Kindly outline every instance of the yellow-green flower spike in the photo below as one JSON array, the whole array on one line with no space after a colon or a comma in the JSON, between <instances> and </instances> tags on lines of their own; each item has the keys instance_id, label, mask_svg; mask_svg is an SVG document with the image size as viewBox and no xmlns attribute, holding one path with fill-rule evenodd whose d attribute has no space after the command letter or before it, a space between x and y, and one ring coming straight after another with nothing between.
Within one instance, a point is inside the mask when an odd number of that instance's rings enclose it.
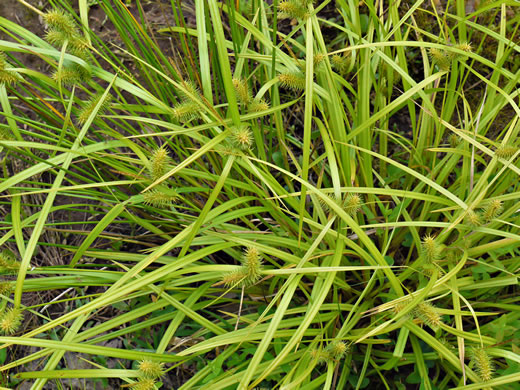
<instances>
[{"instance_id":1,"label":"yellow-green flower spike","mask_svg":"<svg viewBox=\"0 0 520 390\"><path fill-rule=\"evenodd\" d=\"M155 181L161 177L166 173L170 159L166 148L162 147L153 152L150 160L149 167L148 166L151 179Z\"/></svg>"},{"instance_id":2,"label":"yellow-green flower spike","mask_svg":"<svg viewBox=\"0 0 520 390\"><path fill-rule=\"evenodd\" d=\"M494 370L494 365L490 357L486 351L480 347L476 347L471 352L472 360L475 366L475 370L483 382L484 381L488 381L492 379Z\"/></svg>"},{"instance_id":3,"label":"yellow-green flower spike","mask_svg":"<svg viewBox=\"0 0 520 390\"><path fill-rule=\"evenodd\" d=\"M288 73L283 73L278 76L281 84L284 88L289 89L296 91L300 91L305 89L305 77L302 73L290 72L286 72Z\"/></svg>"},{"instance_id":4,"label":"yellow-green flower spike","mask_svg":"<svg viewBox=\"0 0 520 390\"><path fill-rule=\"evenodd\" d=\"M92 113L95 108L100 102L103 97L103 94L98 94L87 102L87 103L80 112L77 119L79 124L82 125L86 122ZM103 100L99 109L96 115L101 115L107 110L111 100L111 95L107 95Z\"/></svg>"},{"instance_id":5,"label":"yellow-green flower spike","mask_svg":"<svg viewBox=\"0 0 520 390\"><path fill-rule=\"evenodd\" d=\"M21 310L17 308L10 308L3 312L0 318L0 332L7 335L11 335L15 333L20 327L23 316Z\"/></svg>"},{"instance_id":6,"label":"yellow-green flower spike","mask_svg":"<svg viewBox=\"0 0 520 390\"><path fill-rule=\"evenodd\" d=\"M164 373L164 364L149 360L144 360L139 363L138 369L141 375L145 378L151 378L153 379L161 377Z\"/></svg>"},{"instance_id":7,"label":"yellow-green flower spike","mask_svg":"<svg viewBox=\"0 0 520 390\"><path fill-rule=\"evenodd\" d=\"M176 194L168 194L155 189L152 189L142 194L143 198L143 203L158 208L167 208L171 206L177 202L180 197Z\"/></svg>"},{"instance_id":8,"label":"yellow-green flower spike","mask_svg":"<svg viewBox=\"0 0 520 390\"><path fill-rule=\"evenodd\" d=\"M236 147L242 150L248 150L252 146L253 140L252 132L247 125L241 125L232 128L230 135L231 143Z\"/></svg>"},{"instance_id":9,"label":"yellow-green flower spike","mask_svg":"<svg viewBox=\"0 0 520 390\"><path fill-rule=\"evenodd\" d=\"M435 330L439 328L442 324L442 320L438 312L435 307L431 304L427 302L421 302L415 307L414 312L415 316L421 320L424 323L430 327Z\"/></svg>"}]
</instances>

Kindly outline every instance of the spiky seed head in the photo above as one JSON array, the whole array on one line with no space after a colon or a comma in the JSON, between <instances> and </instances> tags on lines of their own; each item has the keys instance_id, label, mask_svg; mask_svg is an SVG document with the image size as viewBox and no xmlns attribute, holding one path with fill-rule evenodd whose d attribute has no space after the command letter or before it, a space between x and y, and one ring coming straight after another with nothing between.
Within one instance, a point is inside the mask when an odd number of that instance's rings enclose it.
<instances>
[{"instance_id":1,"label":"spiky seed head","mask_svg":"<svg viewBox=\"0 0 520 390\"><path fill-rule=\"evenodd\" d=\"M5 54L2 52L0 52L0 85L4 84L7 85L11 85L16 83L20 80L20 76L14 71L7 69L11 66L7 60Z\"/></svg>"},{"instance_id":2,"label":"spiky seed head","mask_svg":"<svg viewBox=\"0 0 520 390\"><path fill-rule=\"evenodd\" d=\"M316 67L323 63L324 59L325 59L326 55L322 53L316 53L314 56L313 61L314 67Z\"/></svg>"},{"instance_id":3,"label":"spiky seed head","mask_svg":"<svg viewBox=\"0 0 520 390\"><path fill-rule=\"evenodd\" d=\"M97 112L95 116L102 115L108 109L112 96L108 94L104 99L102 94L98 94L89 100L80 112L77 120L79 125L83 125L88 119L91 115L98 104L100 103L100 107Z\"/></svg>"},{"instance_id":4,"label":"spiky seed head","mask_svg":"<svg viewBox=\"0 0 520 390\"><path fill-rule=\"evenodd\" d=\"M500 158L507 159L511 157L518 151L518 147L509 145L500 145L495 151L496 156Z\"/></svg>"},{"instance_id":5,"label":"spiky seed head","mask_svg":"<svg viewBox=\"0 0 520 390\"><path fill-rule=\"evenodd\" d=\"M260 253L256 247L250 247L245 250L242 261L242 265L247 271L248 276L246 282L248 285L252 285L256 283L260 278L261 274L262 258Z\"/></svg>"},{"instance_id":6,"label":"spiky seed head","mask_svg":"<svg viewBox=\"0 0 520 390\"><path fill-rule=\"evenodd\" d=\"M64 85L70 86L80 84L87 81L91 78L91 74L89 70L77 64L75 64L70 66L64 67L55 72L52 77L55 81Z\"/></svg>"},{"instance_id":7,"label":"spiky seed head","mask_svg":"<svg viewBox=\"0 0 520 390\"><path fill-rule=\"evenodd\" d=\"M0 254L0 272L11 273L17 273L20 268L21 263L17 260L15 255L10 250L6 249L4 249Z\"/></svg>"},{"instance_id":8,"label":"spiky seed head","mask_svg":"<svg viewBox=\"0 0 520 390\"><path fill-rule=\"evenodd\" d=\"M7 335L12 335L17 331L21 324L23 317L21 310L17 308L10 308L3 312L0 318L0 332Z\"/></svg>"},{"instance_id":9,"label":"spiky seed head","mask_svg":"<svg viewBox=\"0 0 520 390\"><path fill-rule=\"evenodd\" d=\"M161 377L164 373L164 364L149 360L144 360L139 363L138 369L139 369L141 375L145 378L151 378L153 379Z\"/></svg>"},{"instance_id":10,"label":"spiky seed head","mask_svg":"<svg viewBox=\"0 0 520 390\"><path fill-rule=\"evenodd\" d=\"M139 381L132 384L131 387L132 390L151 390L155 389L155 380L152 378L141 378Z\"/></svg>"},{"instance_id":11,"label":"spiky seed head","mask_svg":"<svg viewBox=\"0 0 520 390\"><path fill-rule=\"evenodd\" d=\"M449 70L451 66L451 59L449 55L446 51L435 48L430 48L429 53L430 51L430 56L433 62L434 62L438 65L441 70L445 71L449 71Z\"/></svg>"},{"instance_id":12,"label":"spiky seed head","mask_svg":"<svg viewBox=\"0 0 520 390\"><path fill-rule=\"evenodd\" d=\"M301 19L302 20L308 18L308 11L307 4L302 3L302 1L296 0L284 0L279 3L278 8L278 15L280 19L289 18Z\"/></svg>"},{"instance_id":13,"label":"spiky seed head","mask_svg":"<svg viewBox=\"0 0 520 390\"><path fill-rule=\"evenodd\" d=\"M0 294L3 295L9 295L13 292L14 288L14 286L13 282L2 281L1 283L0 281Z\"/></svg>"},{"instance_id":14,"label":"spiky seed head","mask_svg":"<svg viewBox=\"0 0 520 390\"><path fill-rule=\"evenodd\" d=\"M353 193L348 193L350 194L347 194L343 202L343 207L344 211L352 217L354 217L361 209L361 207L363 203L363 198L361 195Z\"/></svg>"},{"instance_id":15,"label":"spiky seed head","mask_svg":"<svg viewBox=\"0 0 520 390\"><path fill-rule=\"evenodd\" d=\"M434 330L436 330L442 325L442 320L438 312L434 306L428 302L421 302L415 307L414 311L414 315L418 318L424 323Z\"/></svg>"},{"instance_id":16,"label":"spiky seed head","mask_svg":"<svg viewBox=\"0 0 520 390\"><path fill-rule=\"evenodd\" d=\"M494 370L494 365L492 360L484 348L480 347L475 347L477 348L472 349L471 354L472 360L475 366L475 370L483 382L484 381L488 381L492 379Z\"/></svg>"},{"instance_id":17,"label":"spiky seed head","mask_svg":"<svg viewBox=\"0 0 520 390\"><path fill-rule=\"evenodd\" d=\"M197 103L191 102L183 102L185 103L180 103L175 106L172 111L173 116L181 123L185 123L200 116L199 107Z\"/></svg>"},{"instance_id":18,"label":"spiky seed head","mask_svg":"<svg viewBox=\"0 0 520 390\"><path fill-rule=\"evenodd\" d=\"M426 263L432 263L438 260L440 253L438 245L434 237L430 235L426 235L423 239L422 244L422 252L423 252Z\"/></svg>"},{"instance_id":19,"label":"spiky seed head","mask_svg":"<svg viewBox=\"0 0 520 390\"><path fill-rule=\"evenodd\" d=\"M149 167L148 167L151 179L155 181L161 177L166 173L170 159L168 151L163 147L157 149L153 152L150 160Z\"/></svg>"},{"instance_id":20,"label":"spiky seed head","mask_svg":"<svg viewBox=\"0 0 520 390\"><path fill-rule=\"evenodd\" d=\"M270 106L268 102L262 98L256 98L249 104L248 108L250 112L260 112L268 110Z\"/></svg>"},{"instance_id":21,"label":"spiky seed head","mask_svg":"<svg viewBox=\"0 0 520 390\"><path fill-rule=\"evenodd\" d=\"M253 141L253 137L251 131L247 125L241 125L232 128L230 135L231 143L236 147L242 150L247 150L251 148Z\"/></svg>"},{"instance_id":22,"label":"spiky seed head","mask_svg":"<svg viewBox=\"0 0 520 390\"><path fill-rule=\"evenodd\" d=\"M305 89L305 77L302 73L296 72L286 72L288 73L283 73L278 76L281 84L284 88L289 89L295 91L301 91Z\"/></svg>"},{"instance_id":23,"label":"spiky seed head","mask_svg":"<svg viewBox=\"0 0 520 390\"><path fill-rule=\"evenodd\" d=\"M452 133L448 138L448 141L450 145L452 148L456 148L460 143L461 139L460 138L457 134Z\"/></svg>"},{"instance_id":24,"label":"spiky seed head","mask_svg":"<svg viewBox=\"0 0 520 390\"><path fill-rule=\"evenodd\" d=\"M235 89L236 94L239 101L246 106L250 104L252 99L251 97L251 93L248 86L246 81L241 79L235 78L234 77L232 81Z\"/></svg>"},{"instance_id":25,"label":"spiky seed head","mask_svg":"<svg viewBox=\"0 0 520 390\"><path fill-rule=\"evenodd\" d=\"M480 214L473 211L473 210L469 210L465 218L468 224L471 226L477 227L481 225L482 224L482 220Z\"/></svg>"},{"instance_id":26,"label":"spiky seed head","mask_svg":"<svg viewBox=\"0 0 520 390\"><path fill-rule=\"evenodd\" d=\"M158 208L167 208L178 202L179 195L175 193L165 193L155 189L152 189L142 194L143 196L143 204L148 205Z\"/></svg>"},{"instance_id":27,"label":"spiky seed head","mask_svg":"<svg viewBox=\"0 0 520 390\"><path fill-rule=\"evenodd\" d=\"M501 215L502 209L502 201L497 199L493 200L489 201L483 210L483 216L486 222L489 222Z\"/></svg>"},{"instance_id":28,"label":"spiky seed head","mask_svg":"<svg viewBox=\"0 0 520 390\"><path fill-rule=\"evenodd\" d=\"M392 308L391 310L392 310L394 314L398 314L404 310L410 303L411 302L410 298L395 304ZM409 313L408 316L410 315Z\"/></svg>"},{"instance_id":29,"label":"spiky seed head","mask_svg":"<svg viewBox=\"0 0 520 390\"><path fill-rule=\"evenodd\" d=\"M338 340L332 342L326 347L325 351L330 357L333 361L337 361L339 360L344 356L348 349L347 345L343 342Z\"/></svg>"},{"instance_id":30,"label":"spiky seed head","mask_svg":"<svg viewBox=\"0 0 520 390\"><path fill-rule=\"evenodd\" d=\"M471 43L467 42L464 42L457 44L455 47L458 49L468 53L471 53L473 49Z\"/></svg>"},{"instance_id":31,"label":"spiky seed head","mask_svg":"<svg viewBox=\"0 0 520 390\"><path fill-rule=\"evenodd\" d=\"M179 91L181 98L183 102L190 102L194 103L195 101L193 97L197 98L200 96L200 92L196 84L193 82L189 80L184 80L183 83L184 90L180 89Z\"/></svg>"},{"instance_id":32,"label":"spiky seed head","mask_svg":"<svg viewBox=\"0 0 520 390\"><path fill-rule=\"evenodd\" d=\"M333 68L337 70L340 74L346 74L348 71L350 66L351 58L351 54L349 51L347 55L347 53L341 54L334 54L331 58L331 64Z\"/></svg>"},{"instance_id":33,"label":"spiky seed head","mask_svg":"<svg viewBox=\"0 0 520 390\"><path fill-rule=\"evenodd\" d=\"M243 281L247 278L247 271L244 267L240 266L238 266L232 271L225 273L222 278L222 283L228 288L239 286L239 287L243 285Z\"/></svg>"},{"instance_id":34,"label":"spiky seed head","mask_svg":"<svg viewBox=\"0 0 520 390\"><path fill-rule=\"evenodd\" d=\"M49 29L56 30L61 32L71 37L78 36L79 34L74 20L71 15L60 10L55 9L55 10L50 11L43 15L43 18Z\"/></svg>"}]
</instances>

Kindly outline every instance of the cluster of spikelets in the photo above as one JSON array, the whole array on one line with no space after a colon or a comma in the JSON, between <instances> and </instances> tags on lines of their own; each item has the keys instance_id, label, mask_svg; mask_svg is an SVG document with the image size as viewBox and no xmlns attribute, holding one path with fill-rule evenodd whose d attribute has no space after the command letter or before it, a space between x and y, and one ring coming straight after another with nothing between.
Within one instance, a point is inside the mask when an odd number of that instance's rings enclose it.
<instances>
[{"instance_id":1,"label":"cluster of spikelets","mask_svg":"<svg viewBox=\"0 0 520 390\"><path fill-rule=\"evenodd\" d=\"M18 308L13 307L4 310L0 316L0 333L7 335L11 335L15 333L19 328L21 324L23 317L22 311Z\"/></svg>"},{"instance_id":2,"label":"cluster of spikelets","mask_svg":"<svg viewBox=\"0 0 520 390\"><path fill-rule=\"evenodd\" d=\"M434 63L438 65L441 70L445 71L449 71L453 62L454 61L461 58L462 56L461 54L453 51L435 48L430 48L429 53L431 58ZM471 44L467 43L460 43L453 46L453 47L466 53L472 53L472 48Z\"/></svg>"},{"instance_id":3,"label":"cluster of spikelets","mask_svg":"<svg viewBox=\"0 0 520 390\"><path fill-rule=\"evenodd\" d=\"M176 203L180 197L176 191L163 185L161 185L154 189L149 190L143 193L143 203L158 208L167 208ZM170 156L168 154L168 150L164 147L160 147L153 152L147 168L150 179L154 182L159 179L168 171L171 160Z\"/></svg>"},{"instance_id":4,"label":"cluster of spikelets","mask_svg":"<svg viewBox=\"0 0 520 390\"><path fill-rule=\"evenodd\" d=\"M138 366L139 380L131 385L132 390L150 390L155 389L155 384L157 379L164 375L164 368L163 363L160 363L149 360L142 360Z\"/></svg>"},{"instance_id":5,"label":"cluster of spikelets","mask_svg":"<svg viewBox=\"0 0 520 390\"><path fill-rule=\"evenodd\" d=\"M0 334L10 335L15 333L20 326L23 317L22 312L19 308L11 307L13 308L3 309L0 315ZM0 273L14 274L18 272L21 264L17 261L15 256L11 251L4 249L0 254ZM3 281L0 284L0 295L10 295L14 287L13 282Z\"/></svg>"},{"instance_id":6,"label":"cluster of spikelets","mask_svg":"<svg viewBox=\"0 0 520 390\"><path fill-rule=\"evenodd\" d=\"M68 52L88 62L89 56L89 44L81 35L72 16L60 10L52 10L42 16L47 26L46 40L53 45L60 48L66 45ZM86 80L90 79L91 75L89 70L76 63L72 63L65 66L57 71L53 76L55 80L64 84L69 85L78 84Z\"/></svg>"},{"instance_id":7,"label":"cluster of spikelets","mask_svg":"<svg viewBox=\"0 0 520 390\"><path fill-rule=\"evenodd\" d=\"M236 267L236 269L224 275L222 282L228 287L249 287L257 283L261 276L262 266L262 258L258 249L254 247L250 247L245 250L241 260L241 266Z\"/></svg>"},{"instance_id":8,"label":"cluster of spikelets","mask_svg":"<svg viewBox=\"0 0 520 390\"><path fill-rule=\"evenodd\" d=\"M317 359L319 363L323 364L328 363L335 363L339 362L344 355L348 352L348 347L343 341L336 340L329 343L323 350L319 349L312 349L311 354L312 358Z\"/></svg>"},{"instance_id":9,"label":"cluster of spikelets","mask_svg":"<svg viewBox=\"0 0 520 390\"><path fill-rule=\"evenodd\" d=\"M269 109L269 103L265 99L261 98L253 98L251 91L246 81L238 78L233 78L232 82L235 90L238 101L250 112L259 112L264 111Z\"/></svg>"},{"instance_id":10,"label":"cluster of spikelets","mask_svg":"<svg viewBox=\"0 0 520 390\"><path fill-rule=\"evenodd\" d=\"M108 109L112 96L107 94L104 98L102 94L97 94L89 100L80 111L77 118L78 124L83 125L88 119L92 114L95 108L99 105L99 108L95 115L101 115Z\"/></svg>"},{"instance_id":11,"label":"cluster of spikelets","mask_svg":"<svg viewBox=\"0 0 520 390\"><path fill-rule=\"evenodd\" d=\"M6 55L2 52L0 52L0 85L9 85L14 84L20 80L19 75L15 71L11 70L11 66L7 60Z\"/></svg>"},{"instance_id":12,"label":"cluster of spikelets","mask_svg":"<svg viewBox=\"0 0 520 390\"><path fill-rule=\"evenodd\" d=\"M508 159L515 155L519 149L518 147L510 145L500 145L495 151L496 156L500 158L507 159Z\"/></svg>"},{"instance_id":13,"label":"cluster of spikelets","mask_svg":"<svg viewBox=\"0 0 520 390\"><path fill-rule=\"evenodd\" d=\"M478 227L484 223L488 223L495 219L499 217L503 210L503 204L501 200L495 199L487 202L481 207L480 211L469 210L466 215L465 219L467 223L471 226Z\"/></svg>"},{"instance_id":14,"label":"cluster of spikelets","mask_svg":"<svg viewBox=\"0 0 520 390\"><path fill-rule=\"evenodd\" d=\"M345 52L341 53L343 54L336 54L332 55L331 60L331 64L334 69L340 74L343 75L347 74L350 68L351 68L352 58L352 53L349 51Z\"/></svg>"},{"instance_id":15,"label":"cluster of spikelets","mask_svg":"<svg viewBox=\"0 0 520 390\"><path fill-rule=\"evenodd\" d=\"M494 365L492 360L484 348L480 347L476 347L471 350L471 360L474 365L474 369L482 381L488 381L492 379L494 370Z\"/></svg>"},{"instance_id":16,"label":"cluster of spikelets","mask_svg":"<svg viewBox=\"0 0 520 390\"><path fill-rule=\"evenodd\" d=\"M197 118L200 116L200 107L198 103L197 104L197 99L200 98L200 93L198 89L194 83L190 81L183 81L183 90L179 90L180 96L180 102L173 107L172 113L175 119L182 123L184 123Z\"/></svg>"},{"instance_id":17,"label":"cluster of spikelets","mask_svg":"<svg viewBox=\"0 0 520 390\"><path fill-rule=\"evenodd\" d=\"M309 10L308 6L314 1L312 0L282 0L278 5L278 17L282 19L287 18L291 18L303 20L309 16Z\"/></svg>"},{"instance_id":18,"label":"cluster of spikelets","mask_svg":"<svg viewBox=\"0 0 520 390\"><path fill-rule=\"evenodd\" d=\"M428 302L423 301L417 304L408 314L409 319L415 318L419 320L428 326L435 331L439 329L442 323L443 323L442 318L437 309L434 305ZM393 308L393 312L397 314L404 310L410 303L410 300L406 300L397 304Z\"/></svg>"},{"instance_id":19,"label":"cluster of spikelets","mask_svg":"<svg viewBox=\"0 0 520 390\"><path fill-rule=\"evenodd\" d=\"M20 262L16 260L16 258L14 254L9 250L8 249L4 249L0 254L0 273L17 273L20 268Z\"/></svg>"},{"instance_id":20,"label":"cluster of spikelets","mask_svg":"<svg viewBox=\"0 0 520 390\"><path fill-rule=\"evenodd\" d=\"M253 143L253 136L251 130L247 124L242 124L240 125L231 127L230 131L229 140L233 148L236 148L242 151L246 151L250 149Z\"/></svg>"},{"instance_id":21,"label":"cluster of spikelets","mask_svg":"<svg viewBox=\"0 0 520 390\"><path fill-rule=\"evenodd\" d=\"M305 88L305 76L302 72L296 71L289 71L291 72L286 72L279 74L278 78L282 86L287 89L295 91L303 91Z\"/></svg>"},{"instance_id":22,"label":"cluster of spikelets","mask_svg":"<svg viewBox=\"0 0 520 390\"><path fill-rule=\"evenodd\" d=\"M337 205L342 209L349 215L353 217L360 212L362 206L364 201L362 195L355 193L347 193L342 200L336 200ZM326 203L320 197L320 203L325 212L329 212L333 211L330 206Z\"/></svg>"}]
</instances>

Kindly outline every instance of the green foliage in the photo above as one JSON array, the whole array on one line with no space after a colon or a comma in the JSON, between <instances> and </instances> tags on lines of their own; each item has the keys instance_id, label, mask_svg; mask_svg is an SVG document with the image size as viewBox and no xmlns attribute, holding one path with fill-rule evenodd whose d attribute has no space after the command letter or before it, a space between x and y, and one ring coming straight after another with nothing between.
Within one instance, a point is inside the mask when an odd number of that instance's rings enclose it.
<instances>
[{"instance_id":1,"label":"green foliage","mask_svg":"<svg viewBox=\"0 0 520 390\"><path fill-rule=\"evenodd\" d=\"M417 385L427 389L511 387L520 381L518 372L520 239L519 85L519 5L510 1L478 2L404 2L279 0L174 2L160 7L169 24L150 19L155 2L78 1L78 15L67 0L52 1L43 12L21 0L47 24L45 39L2 17L0 27L11 39L0 41L1 248L0 360L12 388L26 380L36 389L46 388L50 380L68 389L68 378L126 388L233 389L274 388L313 389L406 388ZM96 36L94 11L104 14L111 33ZM84 360L89 368L74 370L67 366L68 356Z\"/></svg>"}]
</instances>

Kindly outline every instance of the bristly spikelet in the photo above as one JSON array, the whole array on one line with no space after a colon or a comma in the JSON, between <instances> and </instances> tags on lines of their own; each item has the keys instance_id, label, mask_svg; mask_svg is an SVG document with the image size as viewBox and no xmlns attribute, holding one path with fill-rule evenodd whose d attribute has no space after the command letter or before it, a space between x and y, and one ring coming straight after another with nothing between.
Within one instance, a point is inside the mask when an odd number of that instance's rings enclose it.
<instances>
[{"instance_id":1,"label":"bristly spikelet","mask_svg":"<svg viewBox=\"0 0 520 390\"><path fill-rule=\"evenodd\" d=\"M465 219L467 223L471 226L477 227L481 225L482 224L482 220L480 214L475 212L472 210L470 210L466 215Z\"/></svg>"},{"instance_id":2,"label":"bristly spikelet","mask_svg":"<svg viewBox=\"0 0 520 390\"><path fill-rule=\"evenodd\" d=\"M496 218L501 214L502 210L502 201L500 200L494 199L487 203L487 204L483 209L483 216L486 222L489 222Z\"/></svg>"},{"instance_id":3,"label":"bristly spikelet","mask_svg":"<svg viewBox=\"0 0 520 390\"><path fill-rule=\"evenodd\" d=\"M111 100L112 96L108 95L102 100L104 94L98 94L89 100L80 112L77 120L80 125L83 125L88 119L97 105L101 102L100 107L96 115L102 115L107 110Z\"/></svg>"},{"instance_id":4,"label":"bristly spikelet","mask_svg":"<svg viewBox=\"0 0 520 390\"><path fill-rule=\"evenodd\" d=\"M64 85L72 86L78 84L88 81L91 77L90 71L83 67L77 64L72 64L74 65L64 67L55 72L52 77L55 81Z\"/></svg>"},{"instance_id":5,"label":"bristly spikelet","mask_svg":"<svg viewBox=\"0 0 520 390\"><path fill-rule=\"evenodd\" d=\"M236 147L244 151L249 149L252 145L253 141L252 133L247 125L242 125L231 128L230 137L231 143Z\"/></svg>"},{"instance_id":6,"label":"bristly spikelet","mask_svg":"<svg viewBox=\"0 0 520 390\"><path fill-rule=\"evenodd\" d=\"M232 82L235 89L238 100L244 105L246 106L250 104L252 99L251 94L251 92L245 80L240 79L236 78L233 78Z\"/></svg>"},{"instance_id":7,"label":"bristly spikelet","mask_svg":"<svg viewBox=\"0 0 520 390\"><path fill-rule=\"evenodd\" d=\"M472 360L475 366L475 370L483 382L484 381L488 381L492 379L494 370L494 365L492 360L486 351L480 347L476 347L471 352Z\"/></svg>"},{"instance_id":8,"label":"bristly spikelet","mask_svg":"<svg viewBox=\"0 0 520 390\"><path fill-rule=\"evenodd\" d=\"M344 356L348 349L347 345L343 342L336 340L327 345L326 349L325 347L325 352L332 361L336 362L338 361Z\"/></svg>"},{"instance_id":9,"label":"bristly spikelet","mask_svg":"<svg viewBox=\"0 0 520 390\"><path fill-rule=\"evenodd\" d=\"M468 53L471 53L473 49L471 43L467 42L462 42L454 46L458 49Z\"/></svg>"},{"instance_id":10,"label":"bristly spikelet","mask_svg":"<svg viewBox=\"0 0 520 390\"><path fill-rule=\"evenodd\" d=\"M154 182L165 174L168 167L169 161L170 163L170 158L167 151L163 146L153 152L150 161L148 168L150 175L150 177Z\"/></svg>"},{"instance_id":11,"label":"bristly spikelet","mask_svg":"<svg viewBox=\"0 0 520 390\"><path fill-rule=\"evenodd\" d=\"M315 68L322 64L325 59L326 55L322 53L316 53L313 58L313 64Z\"/></svg>"},{"instance_id":12,"label":"bristly spikelet","mask_svg":"<svg viewBox=\"0 0 520 390\"><path fill-rule=\"evenodd\" d=\"M445 71L449 71L449 70L451 66L451 60L450 56L446 53L446 51L435 48L430 48L429 52L432 60L434 62L438 65L441 70Z\"/></svg>"},{"instance_id":13,"label":"bristly spikelet","mask_svg":"<svg viewBox=\"0 0 520 390\"><path fill-rule=\"evenodd\" d=\"M423 239L422 244L422 252L424 256L426 263L432 263L439 259L440 251L438 245L434 237L430 235L426 235Z\"/></svg>"},{"instance_id":14,"label":"bristly spikelet","mask_svg":"<svg viewBox=\"0 0 520 390\"><path fill-rule=\"evenodd\" d=\"M289 18L302 19L302 20L307 18L309 14L306 2L301 0L284 0L279 3L278 8L278 16L280 19Z\"/></svg>"},{"instance_id":15,"label":"bristly spikelet","mask_svg":"<svg viewBox=\"0 0 520 390\"><path fill-rule=\"evenodd\" d=\"M142 194L143 196L143 203L146 205L150 205L157 208L167 208L171 206L177 202L179 198L178 194L167 194L155 189L152 189Z\"/></svg>"},{"instance_id":16,"label":"bristly spikelet","mask_svg":"<svg viewBox=\"0 0 520 390\"><path fill-rule=\"evenodd\" d=\"M288 73L283 73L278 76L281 84L284 88L289 89L296 91L300 91L305 89L305 77L302 73L296 72L286 72Z\"/></svg>"},{"instance_id":17,"label":"bristly spikelet","mask_svg":"<svg viewBox=\"0 0 520 390\"><path fill-rule=\"evenodd\" d=\"M196 98L200 97L200 92L196 84L189 80L184 80L183 83L184 90L180 89L179 88L179 93L183 102L195 102L194 96Z\"/></svg>"},{"instance_id":18,"label":"bristly spikelet","mask_svg":"<svg viewBox=\"0 0 520 390\"><path fill-rule=\"evenodd\" d=\"M442 320L440 316L435 307L431 304L427 302L420 302L414 309L414 315L418 318L424 323L434 330L436 330L442 325Z\"/></svg>"},{"instance_id":19,"label":"bristly spikelet","mask_svg":"<svg viewBox=\"0 0 520 390\"><path fill-rule=\"evenodd\" d=\"M506 145L500 145L495 151L496 156L500 158L507 159L511 157L517 152L519 148L514 146Z\"/></svg>"},{"instance_id":20,"label":"bristly spikelet","mask_svg":"<svg viewBox=\"0 0 520 390\"><path fill-rule=\"evenodd\" d=\"M173 108L172 113L173 115L179 122L184 123L196 118L200 117L199 107L196 103L192 102L185 102L177 105Z\"/></svg>"},{"instance_id":21,"label":"bristly spikelet","mask_svg":"<svg viewBox=\"0 0 520 390\"><path fill-rule=\"evenodd\" d=\"M0 85L4 84L7 85L15 84L16 82L20 81L20 78L17 73L13 71L8 69L10 65L7 60L5 54L2 52L0 52Z\"/></svg>"},{"instance_id":22,"label":"bristly spikelet","mask_svg":"<svg viewBox=\"0 0 520 390\"><path fill-rule=\"evenodd\" d=\"M138 368L141 375L145 378L151 378L153 379L161 377L164 373L164 364L156 362L149 360L144 360L139 363Z\"/></svg>"},{"instance_id":23,"label":"bristly spikelet","mask_svg":"<svg viewBox=\"0 0 520 390\"><path fill-rule=\"evenodd\" d=\"M361 195L353 193L348 193L350 194L347 194L343 202L343 207L344 211L352 217L354 217L361 209L362 204L363 202L363 198Z\"/></svg>"},{"instance_id":24,"label":"bristly spikelet","mask_svg":"<svg viewBox=\"0 0 520 390\"><path fill-rule=\"evenodd\" d=\"M79 35L75 22L71 15L65 13L61 10L52 10L42 16L49 29L56 30L68 35L69 38L74 37Z\"/></svg>"},{"instance_id":25,"label":"bristly spikelet","mask_svg":"<svg viewBox=\"0 0 520 390\"><path fill-rule=\"evenodd\" d=\"M9 295L13 292L14 288L14 283L12 282L3 281L1 282L0 283L0 294L3 295Z\"/></svg>"},{"instance_id":26,"label":"bristly spikelet","mask_svg":"<svg viewBox=\"0 0 520 390\"><path fill-rule=\"evenodd\" d=\"M242 285L242 281L247 277L247 273L244 267L237 267L234 270L227 273L223 275L222 279L222 283L228 288L229 288Z\"/></svg>"},{"instance_id":27,"label":"bristly spikelet","mask_svg":"<svg viewBox=\"0 0 520 390\"><path fill-rule=\"evenodd\" d=\"M350 66L351 58L351 54L349 51L347 55L347 53L341 54L336 54L331 57L331 64L333 68L337 70L340 74L346 74L348 71Z\"/></svg>"},{"instance_id":28,"label":"bristly spikelet","mask_svg":"<svg viewBox=\"0 0 520 390\"><path fill-rule=\"evenodd\" d=\"M242 261L242 265L247 271L248 276L246 282L247 284L252 285L256 283L260 279L261 273L262 260L261 255L257 248L251 247L246 249L244 253Z\"/></svg>"},{"instance_id":29,"label":"bristly spikelet","mask_svg":"<svg viewBox=\"0 0 520 390\"><path fill-rule=\"evenodd\" d=\"M241 261L241 266L223 276L223 283L228 287L233 287L237 286L242 287L249 287L255 284L260 279L262 263L261 255L257 248L251 247L245 251Z\"/></svg>"},{"instance_id":30,"label":"bristly spikelet","mask_svg":"<svg viewBox=\"0 0 520 390\"><path fill-rule=\"evenodd\" d=\"M270 106L268 102L262 98L254 98L252 102L249 104L248 108L250 112L260 112L268 110Z\"/></svg>"},{"instance_id":31,"label":"bristly spikelet","mask_svg":"<svg viewBox=\"0 0 520 390\"><path fill-rule=\"evenodd\" d=\"M452 133L448 138L448 142L449 142L451 148L455 148L459 145L461 141L460 137L456 134Z\"/></svg>"},{"instance_id":32,"label":"bristly spikelet","mask_svg":"<svg viewBox=\"0 0 520 390\"><path fill-rule=\"evenodd\" d=\"M141 378L139 381L134 383L129 386L133 390L151 390L155 389L155 380L151 378Z\"/></svg>"},{"instance_id":33,"label":"bristly spikelet","mask_svg":"<svg viewBox=\"0 0 520 390\"><path fill-rule=\"evenodd\" d=\"M7 335L11 335L15 333L18 329L20 327L23 316L21 310L17 308L10 308L3 312L0 318L0 332Z\"/></svg>"},{"instance_id":34,"label":"bristly spikelet","mask_svg":"<svg viewBox=\"0 0 520 390\"><path fill-rule=\"evenodd\" d=\"M15 139L13 135L8 127L0 127L0 141L3 140L10 141L8 140L13 140ZM1 85L1 80L0 83Z\"/></svg>"},{"instance_id":35,"label":"bristly spikelet","mask_svg":"<svg viewBox=\"0 0 520 390\"><path fill-rule=\"evenodd\" d=\"M0 272L9 273L15 273L19 271L21 263L17 261L15 256L10 250L6 249L4 249L0 254Z\"/></svg>"}]
</instances>

